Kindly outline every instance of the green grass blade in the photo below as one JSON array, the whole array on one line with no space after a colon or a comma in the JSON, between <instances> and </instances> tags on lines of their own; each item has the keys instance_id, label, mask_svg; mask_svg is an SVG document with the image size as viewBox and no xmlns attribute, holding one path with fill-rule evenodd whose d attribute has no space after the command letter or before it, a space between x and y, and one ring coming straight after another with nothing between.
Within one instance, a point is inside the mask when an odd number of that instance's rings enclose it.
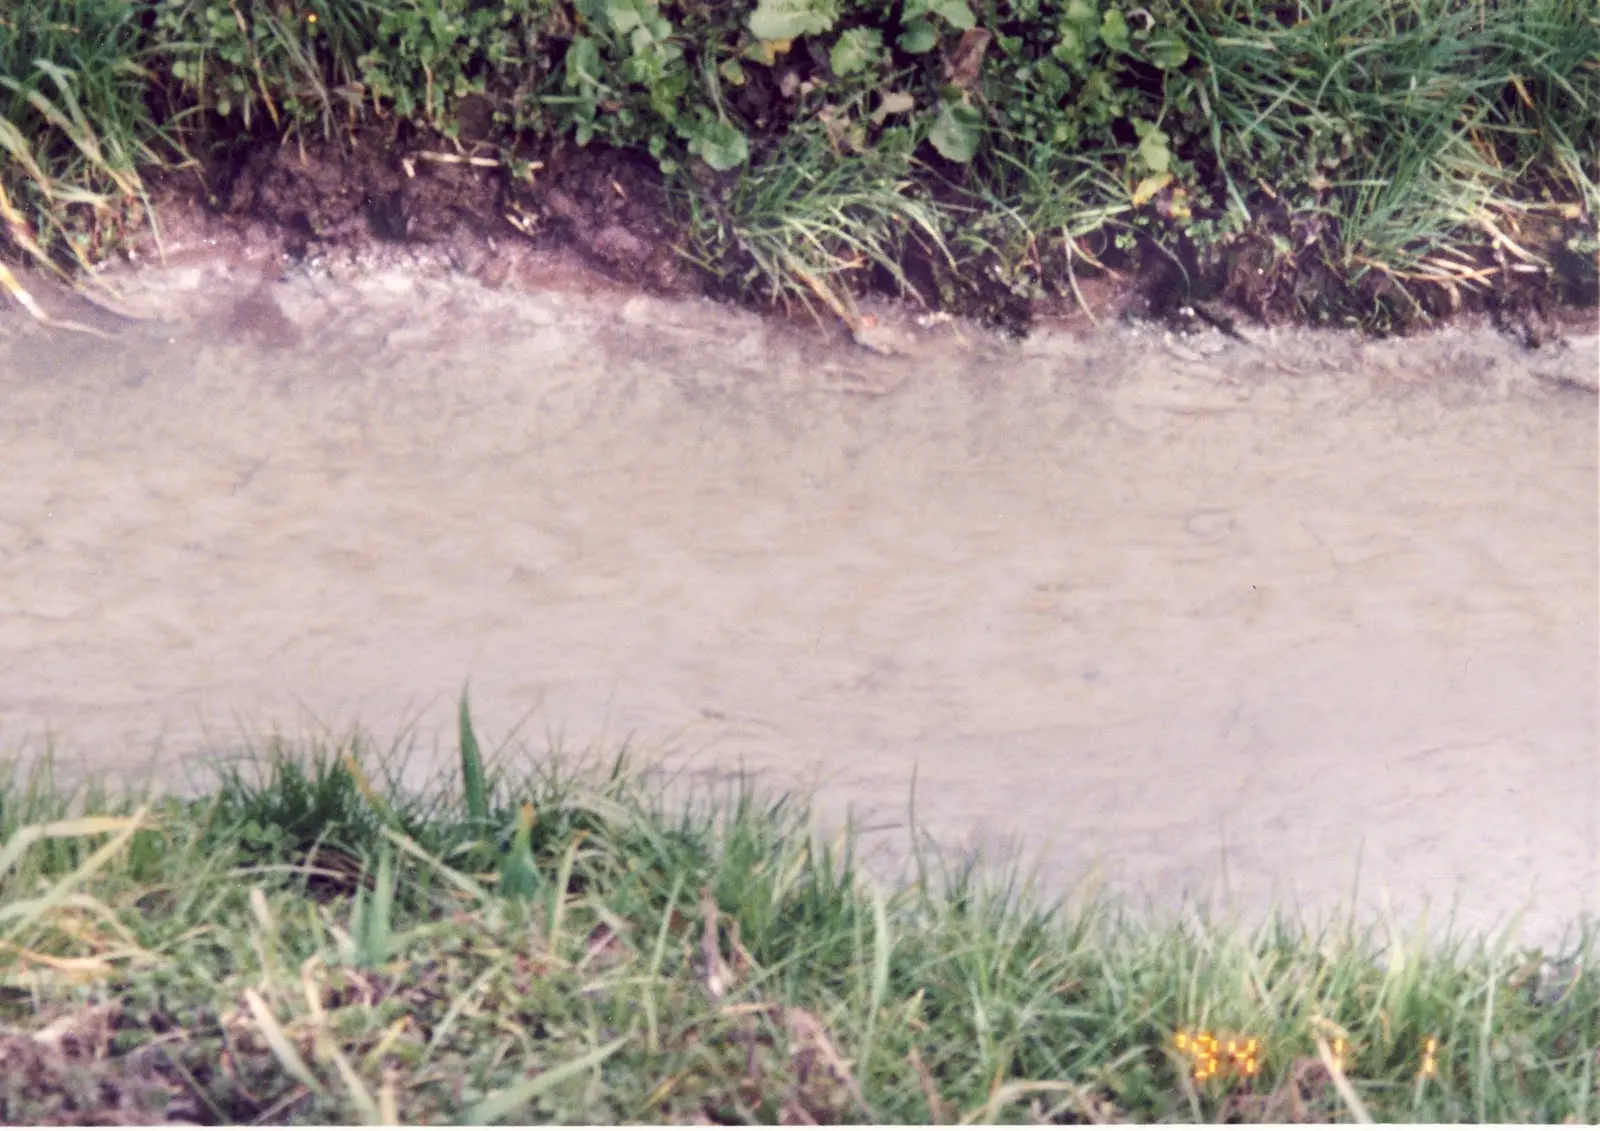
<instances>
[{"instance_id":1,"label":"green grass blade","mask_svg":"<svg viewBox=\"0 0 1600 1131\"><path fill-rule=\"evenodd\" d=\"M27 904L0 936L7 941L14 939L30 925L65 901L76 888L101 869L121 851L136 832L143 826L147 808L142 808L131 818L88 818L19 831L7 845L2 863L7 870L30 843L49 835L96 835L94 831L103 831L121 827L116 836L94 852L76 869L53 885L44 896Z\"/></svg>"},{"instance_id":2,"label":"green grass blade","mask_svg":"<svg viewBox=\"0 0 1600 1131\"><path fill-rule=\"evenodd\" d=\"M459 890L465 892L480 904L488 902L491 898L489 892L470 877L450 867L424 849L408 836L390 828L383 828L382 833L403 851L430 866Z\"/></svg>"},{"instance_id":3,"label":"green grass blade","mask_svg":"<svg viewBox=\"0 0 1600 1131\"><path fill-rule=\"evenodd\" d=\"M379 966L388 960L391 946L396 881L392 848L386 845L381 851L372 900L368 906L362 945L362 959L369 968Z\"/></svg>"},{"instance_id":4,"label":"green grass blade","mask_svg":"<svg viewBox=\"0 0 1600 1131\"><path fill-rule=\"evenodd\" d=\"M244 995L247 1006L269 1048L288 1074L320 1098L325 1093L322 1086L290 1041L265 1001L255 989L245 989Z\"/></svg>"},{"instance_id":5,"label":"green grass blade","mask_svg":"<svg viewBox=\"0 0 1600 1131\"><path fill-rule=\"evenodd\" d=\"M877 886L873 885L871 890L874 927L872 978L864 1038L857 1075L864 1079L871 1079L871 1061L876 1040L878 1018L887 995L893 946L893 941L885 897Z\"/></svg>"},{"instance_id":6,"label":"green grass blade","mask_svg":"<svg viewBox=\"0 0 1600 1131\"><path fill-rule=\"evenodd\" d=\"M488 799L481 752L471 721L468 693L464 688L460 699L459 712L459 741L464 790L469 820L479 827L486 826L489 821Z\"/></svg>"},{"instance_id":7,"label":"green grass blade","mask_svg":"<svg viewBox=\"0 0 1600 1131\"><path fill-rule=\"evenodd\" d=\"M531 898L536 895L540 886L540 876L534 865L531 848L531 836L535 821L535 809L531 803L524 803L519 813L518 826L511 846L502 864L498 889L500 894L512 898Z\"/></svg>"},{"instance_id":8,"label":"green grass blade","mask_svg":"<svg viewBox=\"0 0 1600 1131\"><path fill-rule=\"evenodd\" d=\"M494 1094L470 1108L462 1121L465 1125L487 1125L496 1123L519 1108L542 1095L566 1080L597 1067L623 1047L630 1038L624 1037L568 1063Z\"/></svg>"}]
</instances>

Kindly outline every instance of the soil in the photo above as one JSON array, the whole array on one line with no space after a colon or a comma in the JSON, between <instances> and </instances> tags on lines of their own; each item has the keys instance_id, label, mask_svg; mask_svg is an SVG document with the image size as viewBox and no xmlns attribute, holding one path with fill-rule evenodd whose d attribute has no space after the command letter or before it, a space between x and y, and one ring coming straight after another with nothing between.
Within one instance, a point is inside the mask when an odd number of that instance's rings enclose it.
<instances>
[{"instance_id":1,"label":"soil","mask_svg":"<svg viewBox=\"0 0 1600 1131\"><path fill-rule=\"evenodd\" d=\"M615 284L669 294L699 293L699 281L688 276L678 253L675 228L658 170L636 155L559 145L526 158L533 168L526 178L515 178L479 150L438 137L393 136L370 129L353 137L325 141L244 143L193 174L170 174L157 178L158 232L137 236L132 245L136 259L215 240L239 246L260 260L314 265L330 259L347 262L401 247L438 261L495 288L515 278L518 260L529 252L567 251Z\"/></svg>"},{"instance_id":2,"label":"soil","mask_svg":"<svg viewBox=\"0 0 1600 1131\"><path fill-rule=\"evenodd\" d=\"M751 266L735 260L708 271L688 263L686 223L654 163L643 155L561 142L513 155L528 171L517 176L492 156L491 129L469 102L461 111L462 135L455 140L405 127L372 126L331 139L239 139L188 172L151 175L164 227L178 226L177 243L242 238L264 256L299 263L369 258L382 248L404 247L496 287L514 279L525 253L567 250L613 283L667 295L707 295L759 303L732 280ZM1600 300L1600 261L1566 250L1569 237L1583 234L1581 220L1530 220L1518 239L1554 265L1548 272L1525 272L1488 257L1479 266L1492 281L1486 286L1399 282L1377 271L1352 284L1326 266L1324 236L1301 218L1265 207L1251 231L1202 254L1184 237L1163 251L1147 238L1131 253L1104 242L1085 248L1101 268L1042 259L1030 286L1020 290L999 280L995 262L962 263L954 272L911 240L902 251L902 268L920 301L1016 335L1069 317L1155 319L1177 329L1211 325L1231 332L1236 323L1342 326L1401 333L1430 328L1465 315L1482 315L1531 344L1558 338L1568 326L1591 323ZM871 294L908 298L882 270L860 273L854 284ZM154 240L134 236L134 253L147 259L160 250Z\"/></svg>"},{"instance_id":3,"label":"soil","mask_svg":"<svg viewBox=\"0 0 1600 1131\"><path fill-rule=\"evenodd\" d=\"M106 335L47 330L16 309L0 313L0 433L10 487L0 498L0 742L28 757L52 741L68 767L131 772L151 760L169 785L281 727L293 738L369 725L380 743L415 743L417 780L450 766L454 699L467 679L485 736L516 736L507 757L632 745L705 785L743 768L775 786L815 786L825 821L853 811L887 868L903 857L914 774L917 825L953 853L1022 851L1056 892L1090 879L1168 910L1186 896L1255 917L1275 900L1320 917L1357 892L1362 914L1460 903L1457 926L1478 930L1522 908L1521 935L1554 945L1579 916L1600 912L1600 759L1596 759L1597 338L1591 325L1531 349L1484 323L1404 340L1245 326L1180 335L1152 324L1040 325L1022 342L967 321L870 301L878 345L670 292L642 254L621 261L514 240L475 264L448 233L429 244L376 243L285 263L272 226L242 227L194 206L167 212L168 264L109 273L122 315L32 280L44 305ZM628 222L625 202L611 219L548 220L595 233Z\"/></svg>"}]
</instances>

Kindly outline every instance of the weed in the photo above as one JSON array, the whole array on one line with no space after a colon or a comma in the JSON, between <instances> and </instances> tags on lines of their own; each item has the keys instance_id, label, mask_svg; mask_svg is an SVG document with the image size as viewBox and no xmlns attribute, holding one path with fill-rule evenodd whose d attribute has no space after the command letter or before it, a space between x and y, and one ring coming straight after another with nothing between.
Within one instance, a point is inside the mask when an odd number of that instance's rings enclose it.
<instances>
[{"instance_id":1,"label":"weed","mask_svg":"<svg viewBox=\"0 0 1600 1131\"><path fill-rule=\"evenodd\" d=\"M1414 325L1537 276L1569 291L1566 242L1592 228L1600 194L1600 22L1582 0L1536 0L1516 5L1448 0L1309 0L1303 3L1087 0L924 0L887 7L878 0L747 0L730 6L648 0L331 2L156 0L142 8L104 0L51 0L7 8L0 40L0 211L9 247L34 259L86 267L110 254L130 226L151 217L142 175L246 134L268 139L424 130L460 140L463 108L470 99L490 108L487 142L505 168L533 168L526 156L564 140L650 154L680 200L684 253L734 296L817 304L855 324L853 296L869 286L915 292L907 266L933 263L935 301L984 303L996 286L1024 300L1076 291L1076 271L1176 261L1257 312Z\"/></svg>"},{"instance_id":2,"label":"weed","mask_svg":"<svg viewBox=\"0 0 1600 1131\"><path fill-rule=\"evenodd\" d=\"M86 792L79 817L43 771L5 790L0 876L1 1005L11 1026L0 1044L0 1112L9 1123L52 1118L87 1124L129 1110L157 1120L590 1122L715 1120L1314 1119L1592 1121L1600 1004L1589 939L1563 964L1495 942L1428 948L1420 931L1310 932L1275 918L1250 935L1187 916L1168 926L1135 923L1098 899L1073 911L1039 904L1017 874L981 881L972 863L931 876L919 847L919 883L892 889L858 871L848 829L832 844L817 839L806 807L739 788L664 809L620 760L606 773L566 778L546 766L502 791L520 802L498 893L445 860L501 790L471 787L445 805L371 787L347 758L297 754L278 742L255 781L223 773L210 796L187 802ZM340 825L339 841L376 869L352 887L312 889L299 851L313 813ZM537 885L519 891L511 860L523 860ZM473 732L463 696L461 734Z\"/></svg>"}]
</instances>

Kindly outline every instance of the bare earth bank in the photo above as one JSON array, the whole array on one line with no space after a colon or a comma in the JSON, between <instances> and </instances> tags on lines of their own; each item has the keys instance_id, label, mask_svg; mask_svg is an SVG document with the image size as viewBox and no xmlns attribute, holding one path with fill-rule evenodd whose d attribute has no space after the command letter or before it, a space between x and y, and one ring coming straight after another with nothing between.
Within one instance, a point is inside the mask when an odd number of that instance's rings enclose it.
<instances>
[{"instance_id":1,"label":"bare earth bank","mask_svg":"<svg viewBox=\"0 0 1600 1131\"><path fill-rule=\"evenodd\" d=\"M1458 926L1485 929L1525 906L1524 937L1548 942L1600 907L1600 756L1597 752L1597 344L1591 335L1529 353L1490 333L1458 329L1404 342L1286 331L1176 341L1155 330L1046 331L1018 346L951 323L924 327L884 311L888 357L722 307L570 292L520 293L397 271L265 281L215 263L120 278L140 322L101 319L111 337L44 331L14 312L1 316L0 744L26 754L45 743L102 770L143 765L158 741L165 772L271 731L365 724L385 739L415 721L426 758L450 758L453 697L469 678L482 732L580 748L623 740L699 773L747 767L782 785L817 785L826 816L850 809L889 842L902 845L913 769L920 825L956 850L1021 848L1057 890L1089 873L1169 909L1180 896L1229 896L1250 917L1278 898L1319 915L1348 898L1360 856L1361 902L1409 916L1459 897Z\"/></svg>"}]
</instances>

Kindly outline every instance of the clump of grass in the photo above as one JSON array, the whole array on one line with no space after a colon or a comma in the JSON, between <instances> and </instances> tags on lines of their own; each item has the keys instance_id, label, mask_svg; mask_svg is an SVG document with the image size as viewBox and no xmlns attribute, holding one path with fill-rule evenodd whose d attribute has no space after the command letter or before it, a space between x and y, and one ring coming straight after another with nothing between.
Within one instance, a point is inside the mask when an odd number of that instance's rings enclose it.
<instances>
[{"instance_id":1,"label":"clump of grass","mask_svg":"<svg viewBox=\"0 0 1600 1131\"><path fill-rule=\"evenodd\" d=\"M9 6L0 25L0 220L14 245L43 266L55 266L62 255L86 270L105 254L105 241L131 222L152 218L140 170L168 165L176 151L163 143L168 131L152 114L147 100L154 77L141 65L142 37L135 7L84 0L55 0L51 3Z\"/></svg>"},{"instance_id":2,"label":"clump of grass","mask_svg":"<svg viewBox=\"0 0 1600 1131\"><path fill-rule=\"evenodd\" d=\"M679 198L687 210L691 260L713 275L729 275L734 292L787 306L794 303L815 314L817 302L855 330L861 322L852 298L863 289L860 279L878 271L908 296L926 303L932 296L921 295L902 269L905 245L913 239L934 256L950 261L943 231L948 219L914 182L909 152L886 149L839 155L825 131L799 131L760 159L756 166L708 191L688 178L679 178Z\"/></svg>"},{"instance_id":3,"label":"clump of grass","mask_svg":"<svg viewBox=\"0 0 1600 1131\"><path fill-rule=\"evenodd\" d=\"M72 805L44 774L12 783L0 819L0 1117L8 1122L119 1119L210 1122L533 1122L1175 1120L1593 1121L1600 1007L1590 939L1560 978L1540 953L1512 953L1496 942L1431 948L1403 934L1310 933L1277 919L1251 934L1219 930L1190 915L1171 927L1135 922L1101 901L1072 912L1039 903L1015 873L998 885L965 866L895 889L859 870L850 836L820 841L803 805L742 786L667 809L623 761L579 775L546 764L520 776L486 770L463 698L461 788L406 795L373 787L359 741L301 754L276 746L255 773L227 772L209 794L184 801L81 792ZM346 854L340 869L314 854L327 846ZM520 866L531 882L503 883Z\"/></svg>"},{"instance_id":4,"label":"clump of grass","mask_svg":"<svg viewBox=\"0 0 1600 1131\"><path fill-rule=\"evenodd\" d=\"M1404 292L1431 283L1454 293L1486 287L1505 271L1549 267L1530 243L1540 215L1596 215L1600 154L1591 141L1600 131L1600 24L1588 6L1557 0L1511 5L1422 0L1402 5L1363 1L1309 6L1291 23L1254 11L1244 20L1186 3L1193 20L1186 44L1201 66L1193 88L1210 142L1207 156L1235 224L1249 225L1263 209L1285 212L1342 278L1357 280L1366 272L1383 272ZM1465 254L1471 248L1493 248L1494 259Z\"/></svg>"}]
</instances>

